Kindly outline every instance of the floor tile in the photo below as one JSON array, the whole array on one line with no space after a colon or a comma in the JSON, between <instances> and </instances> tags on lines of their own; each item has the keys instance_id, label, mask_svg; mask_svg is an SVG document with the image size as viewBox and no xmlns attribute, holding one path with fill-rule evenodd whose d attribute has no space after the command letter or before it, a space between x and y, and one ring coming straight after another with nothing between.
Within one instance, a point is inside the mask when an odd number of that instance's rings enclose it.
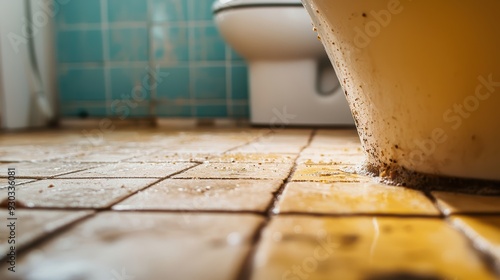
<instances>
[{"instance_id":1,"label":"floor tile","mask_svg":"<svg viewBox=\"0 0 500 280\"><path fill-rule=\"evenodd\" d=\"M472 195L460 193L444 192L432 192L432 195L436 198L438 206L445 215L465 213L496 213L500 214L500 196L488 196Z\"/></svg>"},{"instance_id":2,"label":"floor tile","mask_svg":"<svg viewBox=\"0 0 500 280\"><path fill-rule=\"evenodd\" d=\"M188 163L117 163L115 164L109 164L80 172L72 173L58 178L164 178L193 166L196 164Z\"/></svg>"},{"instance_id":3,"label":"floor tile","mask_svg":"<svg viewBox=\"0 0 500 280\"><path fill-rule=\"evenodd\" d=\"M435 208L432 202L421 192L401 187L396 187L378 184L364 183L339 183L329 184L310 182L294 182L287 185L279 203L279 213L285 213L289 212L300 213L345 214L354 214L358 213L379 214L422 215L440 215L439 211Z\"/></svg>"},{"instance_id":4,"label":"floor tile","mask_svg":"<svg viewBox=\"0 0 500 280\"><path fill-rule=\"evenodd\" d=\"M362 153L348 154L337 154L315 153L304 153L303 151L297 161L298 164L304 164L311 165L315 164L324 165L354 165L361 164L365 161L365 157Z\"/></svg>"},{"instance_id":5,"label":"floor tile","mask_svg":"<svg viewBox=\"0 0 500 280\"><path fill-rule=\"evenodd\" d=\"M33 208L106 208L137 191L150 185L157 179L62 179L49 179L35 182L20 186L16 189L16 193L17 203L21 203L24 207ZM6 193L7 189L0 190L2 197L6 197Z\"/></svg>"},{"instance_id":6,"label":"floor tile","mask_svg":"<svg viewBox=\"0 0 500 280\"><path fill-rule=\"evenodd\" d=\"M55 159L65 158L65 157L77 155L82 152L77 149L66 149L61 146L45 145L11 145L0 147L0 162L11 162L34 161L47 161Z\"/></svg>"},{"instance_id":7,"label":"floor tile","mask_svg":"<svg viewBox=\"0 0 500 280\"><path fill-rule=\"evenodd\" d=\"M98 166L98 164L84 163L48 162L20 162L18 163L8 163L0 164L0 170L6 170L11 167L16 168L16 178L47 178L61 175L91 168ZM7 176L6 172L4 173L0 173L0 177L6 178Z\"/></svg>"},{"instance_id":8,"label":"floor tile","mask_svg":"<svg viewBox=\"0 0 500 280\"><path fill-rule=\"evenodd\" d=\"M354 145L348 145L336 143L332 143L331 145L327 145L323 146L324 145L309 146L302 151L303 154L315 154L320 155L324 154L335 155L363 155L363 151L361 145L356 144Z\"/></svg>"},{"instance_id":9,"label":"floor tile","mask_svg":"<svg viewBox=\"0 0 500 280\"><path fill-rule=\"evenodd\" d=\"M253 234L264 218L252 215L229 215L141 213L106 212L102 213L75 226L58 238L48 241L18 260L18 279L152 279L186 279L229 280L236 279L245 257L250 249ZM5 279L6 269L4 264L0 271L0 278Z\"/></svg>"},{"instance_id":10,"label":"floor tile","mask_svg":"<svg viewBox=\"0 0 500 280\"><path fill-rule=\"evenodd\" d=\"M254 142L236 149L232 150L232 152L239 153L262 153L260 154L270 153L293 154L297 154L303 149L304 145L300 144L294 144L296 145L288 144L270 144L258 142Z\"/></svg>"},{"instance_id":11,"label":"floor tile","mask_svg":"<svg viewBox=\"0 0 500 280\"><path fill-rule=\"evenodd\" d=\"M95 148L82 154L75 156L71 156L63 159L62 161L81 162L118 162L127 160L136 156L141 156L147 154L153 153L159 149L157 148L144 148L117 147L106 147L102 148Z\"/></svg>"},{"instance_id":12,"label":"floor tile","mask_svg":"<svg viewBox=\"0 0 500 280\"><path fill-rule=\"evenodd\" d=\"M279 179L283 180L287 178L293 164L269 164L247 163L206 163L208 164L203 164L189 170L178 175L174 176L174 178L186 178L209 179Z\"/></svg>"},{"instance_id":13,"label":"floor tile","mask_svg":"<svg viewBox=\"0 0 500 280\"><path fill-rule=\"evenodd\" d=\"M372 182L374 179L370 177L362 175L357 174L354 168L350 166L344 165L315 165L303 164L298 166L292 177L292 181L303 181L322 182L326 183L339 182Z\"/></svg>"},{"instance_id":14,"label":"floor tile","mask_svg":"<svg viewBox=\"0 0 500 280\"><path fill-rule=\"evenodd\" d=\"M405 218L344 217L340 218L289 217L275 217L263 233L254 261L254 271L252 279L312 279L323 280L340 279L344 280L359 279L363 280L392 279L495 279L464 237L445 222L439 219Z\"/></svg>"},{"instance_id":15,"label":"floor tile","mask_svg":"<svg viewBox=\"0 0 500 280\"><path fill-rule=\"evenodd\" d=\"M209 210L232 211L265 211L273 199L273 194L282 184L282 180L195 180L174 179L163 181L145 190L138 193L114 206L113 209L118 210Z\"/></svg>"},{"instance_id":16,"label":"floor tile","mask_svg":"<svg viewBox=\"0 0 500 280\"><path fill-rule=\"evenodd\" d=\"M15 222L15 226L14 230L15 234L12 240L15 240L16 251L22 248L40 238L54 233L61 228L93 213L93 211L62 211L40 210L35 211L22 209L15 211L15 217L18 220L7 220L8 216L7 209L1 209L0 215L1 221L5 221L5 225L0 226L0 254L3 256L10 252L10 246L14 244L8 243L11 231L6 225L11 222Z\"/></svg>"},{"instance_id":17,"label":"floor tile","mask_svg":"<svg viewBox=\"0 0 500 280\"><path fill-rule=\"evenodd\" d=\"M180 152L158 151L158 152L148 155L141 156L132 158L126 161L129 162L204 162L210 158L218 155L218 153L212 153Z\"/></svg>"},{"instance_id":18,"label":"floor tile","mask_svg":"<svg viewBox=\"0 0 500 280\"><path fill-rule=\"evenodd\" d=\"M280 154L268 153L264 154L256 153L228 153L212 158L210 158L209 162L222 163L294 163L296 156L292 154Z\"/></svg>"},{"instance_id":19,"label":"floor tile","mask_svg":"<svg viewBox=\"0 0 500 280\"><path fill-rule=\"evenodd\" d=\"M453 223L464 232L470 238L477 248L485 251L489 254L494 257L497 265L500 269L500 215L496 216L461 216L454 216L451 218Z\"/></svg>"},{"instance_id":20,"label":"floor tile","mask_svg":"<svg viewBox=\"0 0 500 280\"><path fill-rule=\"evenodd\" d=\"M235 144L234 145L220 144L215 144L213 141L211 144L207 143L187 145L174 145L165 147L164 152L190 153L207 153L220 154L229 150L239 145Z\"/></svg>"},{"instance_id":21,"label":"floor tile","mask_svg":"<svg viewBox=\"0 0 500 280\"><path fill-rule=\"evenodd\" d=\"M238 153L259 153L296 154L300 152L303 148L307 146L310 137L311 131L309 130L298 131L279 130L275 133L272 133L260 138L255 141L248 144L235 149L231 152Z\"/></svg>"}]
</instances>

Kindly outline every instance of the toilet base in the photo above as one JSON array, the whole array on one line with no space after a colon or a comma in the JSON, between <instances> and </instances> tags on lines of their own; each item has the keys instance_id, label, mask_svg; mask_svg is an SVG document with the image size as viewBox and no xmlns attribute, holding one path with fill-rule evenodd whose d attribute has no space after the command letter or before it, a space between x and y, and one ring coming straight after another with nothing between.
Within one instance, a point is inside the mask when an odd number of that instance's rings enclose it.
<instances>
[{"instance_id":1,"label":"toilet base","mask_svg":"<svg viewBox=\"0 0 500 280\"><path fill-rule=\"evenodd\" d=\"M317 90L318 61L306 59L291 61L254 61L249 63L250 87L250 120L252 124L279 127L290 125L350 126L355 125L342 89L339 85L333 68L322 71L324 88L335 89L331 94L320 94Z\"/></svg>"}]
</instances>

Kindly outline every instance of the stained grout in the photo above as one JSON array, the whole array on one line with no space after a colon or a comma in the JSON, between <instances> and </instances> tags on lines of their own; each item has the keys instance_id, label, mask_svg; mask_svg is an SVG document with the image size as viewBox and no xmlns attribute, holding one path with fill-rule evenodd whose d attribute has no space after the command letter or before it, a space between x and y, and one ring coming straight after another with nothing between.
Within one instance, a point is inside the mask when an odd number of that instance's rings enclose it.
<instances>
[{"instance_id":1,"label":"stained grout","mask_svg":"<svg viewBox=\"0 0 500 280\"><path fill-rule=\"evenodd\" d=\"M307 144L297 153L293 167L291 168L287 178L283 182L282 184L274 194L274 196L272 200L268 206L265 212L266 214L265 219L255 231L255 233L252 239L252 245L250 250L243 262L239 274L238 272L237 280L250 280L253 269L254 259L258 249L258 246L262 237L264 231L272 220L274 210L277 206L282 195L287 185L290 181L298 166L297 161L300 156L301 152L308 147L311 143L317 130L313 130L310 134Z\"/></svg>"}]
</instances>

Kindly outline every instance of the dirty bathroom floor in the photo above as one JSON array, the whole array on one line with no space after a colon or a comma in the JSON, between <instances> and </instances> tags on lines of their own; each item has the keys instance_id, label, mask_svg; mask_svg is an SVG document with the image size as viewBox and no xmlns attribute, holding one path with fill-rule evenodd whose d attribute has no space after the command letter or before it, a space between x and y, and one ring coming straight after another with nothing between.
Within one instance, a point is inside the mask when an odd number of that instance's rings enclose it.
<instances>
[{"instance_id":1,"label":"dirty bathroom floor","mask_svg":"<svg viewBox=\"0 0 500 280\"><path fill-rule=\"evenodd\" d=\"M0 219L1 279L113 279L120 280L247 279L262 280L285 279L447 279L500 279L500 197L448 192L421 192L417 190L381 184L373 178L351 172L364 159L355 130L269 129L248 128L228 129L199 129L180 130L160 128L133 130L108 130L88 129L11 133L0 136ZM15 172L16 193L9 193L9 167ZM8 210L8 196L16 202L16 209Z\"/></svg>"}]
</instances>

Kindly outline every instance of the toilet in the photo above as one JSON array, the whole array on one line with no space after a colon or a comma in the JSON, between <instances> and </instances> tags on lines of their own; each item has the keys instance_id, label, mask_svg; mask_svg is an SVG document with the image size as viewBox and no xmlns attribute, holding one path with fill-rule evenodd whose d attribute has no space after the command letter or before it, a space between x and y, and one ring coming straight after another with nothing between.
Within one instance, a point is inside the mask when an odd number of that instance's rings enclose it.
<instances>
[{"instance_id":1,"label":"toilet","mask_svg":"<svg viewBox=\"0 0 500 280\"><path fill-rule=\"evenodd\" d=\"M249 73L250 122L255 125L264 125L274 127L301 125L340 126L349 126L354 124L345 96L332 66L321 43L312 29L311 21L300 0L218 0L213 5L215 23L225 41L240 55L247 61Z\"/></svg>"}]
</instances>

